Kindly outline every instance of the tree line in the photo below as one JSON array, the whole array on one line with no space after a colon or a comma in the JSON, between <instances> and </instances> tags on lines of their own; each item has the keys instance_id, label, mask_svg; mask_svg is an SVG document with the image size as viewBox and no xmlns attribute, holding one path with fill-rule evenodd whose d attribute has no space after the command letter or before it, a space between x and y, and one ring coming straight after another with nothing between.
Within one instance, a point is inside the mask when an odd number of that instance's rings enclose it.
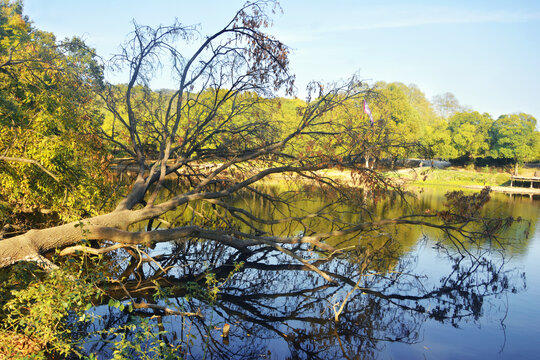
<instances>
[{"instance_id":1,"label":"tree line","mask_svg":"<svg viewBox=\"0 0 540 360\"><path fill-rule=\"evenodd\" d=\"M462 107L452 94L448 93L434 97L431 102L415 84L377 82L373 86L363 85L366 91L365 96L348 101L344 111L333 111L326 115L328 128L337 122L346 127L347 123L361 124L365 127L373 126L373 132L385 131L401 142L421 145L406 155L467 162L473 162L478 159L492 159L492 163L519 163L540 161L540 132L536 129L537 121L532 115L524 113L515 113L502 115L495 119L489 113L483 113ZM286 131L290 131L298 111L308 106L307 101L297 98L261 98L255 93L245 95L257 98L257 106L250 109L251 112L235 118L234 121L247 121L250 116L264 118L268 127L258 135L269 138L277 138ZM152 90L148 88L140 87L133 90L144 104L143 98L154 97L164 107L170 90ZM103 127L112 139L115 136L128 136L121 130L115 131L115 115L107 113ZM370 124L363 108L364 99L368 102L375 120L375 124ZM150 132L156 121L149 112L146 126ZM343 138L343 146L353 149L354 141ZM203 96L212 97L215 88L206 92ZM150 138L145 136L146 146L152 147ZM141 114L152 109L137 109ZM120 92L126 85L116 85ZM296 155L304 155L299 150ZM189 109L193 112L201 110Z\"/></svg>"}]
</instances>

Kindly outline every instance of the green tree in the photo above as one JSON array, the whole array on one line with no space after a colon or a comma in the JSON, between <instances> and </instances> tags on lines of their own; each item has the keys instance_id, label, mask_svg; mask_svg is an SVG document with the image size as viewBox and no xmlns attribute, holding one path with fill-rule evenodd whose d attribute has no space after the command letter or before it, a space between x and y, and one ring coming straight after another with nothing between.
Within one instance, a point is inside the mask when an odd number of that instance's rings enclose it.
<instances>
[{"instance_id":1,"label":"green tree","mask_svg":"<svg viewBox=\"0 0 540 360\"><path fill-rule=\"evenodd\" d=\"M472 159L488 155L490 147L490 136L489 132L492 125L493 121L490 115L486 113L482 114L475 112L460 112L453 115L449 120L448 127L451 133L452 145L455 149L458 156Z\"/></svg>"},{"instance_id":2,"label":"green tree","mask_svg":"<svg viewBox=\"0 0 540 360\"><path fill-rule=\"evenodd\" d=\"M517 175L518 165L526 161L531 161L537 159L539 155L538 150L538 131L536 131L537 120L531 115L523 113L518 114L502 115L493 123L491 130L492 144L492 148L491 152L494 157L513 159L515 164L515 171Z\"/></svg>"},{"instance_id":3,"label":"green tree","mask_svg":"<svg viewBox=\"0 0 540 360\"><path fill-rule=\"evenodd\" d=\"M426 125L424 137L422 139L422 144L431 151L431 153L434 157L446 159L452 159L457 157L458 153L456 149L452 144L452 134L445 119L436 117L433 121Z\"/></svg>"},{"instance_id":4,"label":"green tree","mask_svg":"<svg viewBox=\"0 0 540 360\"><path fill-rule=\"evenodd\" d=\"M420 90L418 86L414 84L410 84L407 86L403 85L403 90L407 95L409 99L409 102L414 109L415 109L419 116L420 134L418 135L422 138L425 134L425 127L439 117L436 113L430 101L426 98L424 93Z\"/></svg>"},{"instance_id":5,"label":"green tree","mask_svg":"<svg viewBox=\"0 0 540 360\"><path fill-rule=\"evenodd\" d=\"M22 14L22 3L3 0L0 6L1 35L0 52L0 200L2 223L12 223L22 219L22 213L47 213L55 215L49 218L73 219L82 215L95 214L95 210L107 190L106 181L107 173L103 171L106 155L102 150L102 141L97 135L102 119L95 98L95 89L100 87L102 82L102 72L91 51L77 38L58 43L53 34L37 30Z\"/></svg>"},{"instance_id":6,"label":"green tree","mask_svg":"<svg viewBox=\"0 0 540 360\"><path fill-rule=\"evenodd\" d=\"M402 83L393 83L377 82L372 90L377 94L376 100L371 104L374 117L384 122L384 126L394 145L389 155L401 157L418 156L419 154L414 152L419 149L415 145L419 143L422 127L420 114L410 96L410 89Z\"/></svg>"},{"instance_id":7,"label":"green tree","mask_svg":"<svg viewBox=\"0 0 540 360\"><path fill-rule=\"evenodd\" d=\"M419 116L418 120L419 124L418 131L418 136L420 144L429 151L430 155L435 157L448 159L457 157L457 152L451 145L451 134L448 128L448 122L440 115L440 111L436 111L436 107L426 98L424 94L416 85L412 84L408 86L402 85L403 91L408 95L410 104L417 112ZM448 100L453 99L453 95L446 94L443 98L447 98ZM458 107L454 107L456 110Z\"/></svg>"}]
</instances>

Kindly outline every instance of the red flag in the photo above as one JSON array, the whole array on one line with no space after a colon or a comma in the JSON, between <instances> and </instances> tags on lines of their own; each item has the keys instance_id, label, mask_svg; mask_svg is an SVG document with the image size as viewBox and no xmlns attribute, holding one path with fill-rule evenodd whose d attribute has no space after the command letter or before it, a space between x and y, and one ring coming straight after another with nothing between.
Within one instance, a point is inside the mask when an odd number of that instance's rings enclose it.
<instances>
[{"instance_id":1,"label":"red flag","mask_svg":"<svg viewBox=\"0 0 540 360\"><path fill-rule=\"evenodd\" d=\"M364 98L363 103L364 112L369 115L371 124L372 125L374 124L374 120L371 112L367 103L365 99Z\"/></svg>"}]
</instances>

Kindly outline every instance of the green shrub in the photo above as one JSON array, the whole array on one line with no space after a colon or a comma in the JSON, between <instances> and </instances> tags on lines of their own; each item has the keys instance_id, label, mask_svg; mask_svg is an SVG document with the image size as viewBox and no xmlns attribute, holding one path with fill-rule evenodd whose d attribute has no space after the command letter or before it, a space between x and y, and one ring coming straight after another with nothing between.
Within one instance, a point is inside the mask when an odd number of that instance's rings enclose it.
<instances>
[{"instance_id":1,"label":"green shrub","mask_svg":"<svg viewBox=\"0 0 540 360\"><path fill-rule=\"evenodd\" d=\"M57 269L47 273L33 263L19 262L7 270L3 270L0 276L0 306L1 310L0 315L0 353L10 359L21 358L25 357L35 359L63 358L73 354L80 354L80 339L85 334L78 331L84 327L84 321L80 318L84 311L91 307L91 299L99 295L99 290L79 273L71 273L65 270Z\"/></svg>"}]
</instances>

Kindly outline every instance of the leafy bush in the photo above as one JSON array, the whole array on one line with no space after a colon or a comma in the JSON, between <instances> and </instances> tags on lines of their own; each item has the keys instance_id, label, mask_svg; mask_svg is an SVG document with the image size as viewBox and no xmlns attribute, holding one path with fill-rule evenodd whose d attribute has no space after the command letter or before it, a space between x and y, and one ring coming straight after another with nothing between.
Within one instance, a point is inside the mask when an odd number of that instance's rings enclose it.
<instances>
[{"instance_id":1,"label":"leafy bush","mask_svg":"<svg viewBox=\"0 0 540 360\"><path fill-rule=\"evenodd\" d=\"M64 268L57 268L47 272L32 262L20 262L0 272L0 359L97 359L97 355L88 353L90 344L96 341L108 343L105 353L101 355L117 360L124 359L178 359L182 353L182 342L167 342L163 327L152 317L146 317L136 312L141 306L128 301L122 301L112 298L107 301L105 289L108 277L107 262L100 257L83 257L78 260L70 259L62 264ZM186 301L190 301L192 297L203 299L212 306L216 303L220 289L244 264L238 263L225 279L221 279L208 269L203 283L186 283ZM159 287L157 282L153 297L156 303L163 303L169 308L180 313L185 310L170 302L167 289ZM107 327L104 316L97 315L96 306L109 307L111 313L129 320L116 326Z\"/></svg>"},{"instance_id":2,"label":"leafy bush","mask_svg":"<svg viewBox=\"0 0 540 360\"><path fill-rule=\"evenodd\" d=\"M0 353L9 359L26 357L36 359L65 358L73 354L80 354L81 344L80 339L84 336L85 320L81 320L81 315L92 306L91 299L99 295L99 290L80 273L71 273L65 270L57 269L47 273L33 263L19 262L8 270L3 271L0 277L0 306L2 310L0 317Z\"/></svg>"}]
</instances>

